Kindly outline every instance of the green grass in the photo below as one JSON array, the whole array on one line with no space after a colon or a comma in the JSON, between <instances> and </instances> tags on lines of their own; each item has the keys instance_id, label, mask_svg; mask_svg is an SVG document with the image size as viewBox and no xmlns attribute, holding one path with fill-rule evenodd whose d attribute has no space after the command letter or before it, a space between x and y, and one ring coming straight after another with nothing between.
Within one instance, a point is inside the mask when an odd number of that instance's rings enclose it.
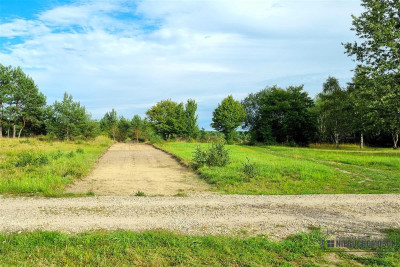
<instances>
[{"instance_id":1,"label":"green grass","mask_svg":"<svg viewBox=\"0 0 400 267\"><path fill-rule=\"evenodd\" d=\"M330 266L334 263L340 266L353 266L358 263L374 266L393 266L399 262L399 253L374 254L367 256L357 256L346 254L323 253L320 246L321 233L315 230L308 234L299 234L280 241L272 241L262 235L254 237L202 236L191 236L162 231L151 231L140 233L125 231L103 232L90 232L72 235L55 232L44 232L38 231L30 233L12 234L0 234L0 266L169 266L173 265L184 266L318 266L322 265Z\"/></svg>"},{"instance_id":2,"label":"green grass","mask_svg":"<svg viewBox=\"0 0 400 267\"><path fill-rule=\"evenodd\" d=\"M316 146L309 148L296 148L277 146L266 146L262 147L239 145L227 145L231 153L231 163L224 167L201 167L198 171L205 180L214 185L216 190L231 194L315 194L354 193L400 193L400 152L392 149L379 149L367 148L361 151L354 146L345 146L341 149L337 150L329 146ZM176 142L157 143L157 146L179 157L184 163L189 164L193 156L193 152L197 145L206 148L210 144L203 144ZM253 178L246 177L243 164L247 162L247 158L257 167L257 176Z\"/></svg>"},{"instance_id":3,"label":"green grass","mask_svg":"<svg viewBox=\"0 0 400 267\"><path fill-rule=\"evenodd\" d=\"M43 196L62 196L66 185L71 183L75 179L84 177L91 169L98 158L111 145L111 141L107 138L99 137L92 141L62 142L55 142L41 141L37 139L0 139L0 194L40 195Z\"/></svg>"}]
</instances>

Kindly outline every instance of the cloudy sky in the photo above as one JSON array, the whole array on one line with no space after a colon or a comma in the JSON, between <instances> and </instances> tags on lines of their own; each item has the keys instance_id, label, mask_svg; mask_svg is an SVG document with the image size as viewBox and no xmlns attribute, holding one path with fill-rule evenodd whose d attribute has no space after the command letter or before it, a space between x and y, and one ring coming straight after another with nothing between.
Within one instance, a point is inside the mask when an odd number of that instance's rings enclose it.
<instances>
[{"instance_id":1,"label":"cloudy sky","mask_svg":"<svg viewBox=\"0 0 400 267\"><path fill-rule=\"evenodd\" d=\"M224 97L231 93L236 99L243 99L249 92L256 92L267 86L277 85L282 87L304 84L306 90L313 97L321 90L323 81L330 75L337 77L344 86L350 80L355 63L345 55L341 42L353 41L355 34L350 31L352 15L361 13L360 0L157 0L4 0L0 0L0 63L6 65L21 66L36 82L50 104L67 92L87 107L94 118L99 118L114 107L119 114L129 118L136 114L143 115L150 106L163 99L170 99L182 102L191 97L198 102L199 125L208 129L213 110Z\"/></svg>"}]
</instances>

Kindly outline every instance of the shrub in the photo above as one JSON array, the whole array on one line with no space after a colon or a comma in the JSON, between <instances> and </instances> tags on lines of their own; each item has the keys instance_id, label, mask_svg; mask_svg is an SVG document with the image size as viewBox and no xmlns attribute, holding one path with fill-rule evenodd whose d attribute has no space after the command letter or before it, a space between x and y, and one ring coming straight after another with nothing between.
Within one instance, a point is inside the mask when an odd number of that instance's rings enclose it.
<instances>
[{"instance_id":1,"label":"shrub","mask_svg":"<svg viewBox=\"0 0 400 267\"><path fill-rule=\"evenodd\" d=\"M242 171L246 178L248 178L248 179L256 177L259 173L259 170L257 165L255 164L257 163L251 163L249 159L250 158L247 158L247 162L243 163L243 166Z\"/></svg>"},{"instance_id":2,"label":"shrub","mask_svg":"<svg viewBox=\"0 0 400 267\"><path fill-rule=\"evenodd\" d=\"M145 193L141 191L136 191L138 192L134 195L137 196L146 196L146 194Z\"/></svg>"},{"instance_id":3,"label":"shrub","mask_svg":"<svg viewBox=\"0 0 400 267\"><path fill-rule=\"evenodd\" d=\"M17 158L15 164L16 167L24 167L29 165L32 166L36 166L48 164L49 161L47 155L45 154L37 154L32 151L24 151L20 153Z\"/></svg>"},{"instance_id":4,"label":"shrub","mask_svg":"<svg viewBox=\"0 0 400 267\"><path fill-rule=\"evenodd\" d=\"M83 154L84 153L84 149L80 148L77 148L76 151L76 153L81 154Z\"/></svg>"},{"instance_id":5,"label":"shrub","mask_svg":"<svg viewBox=\"0 0 400 267\"><path fill-rule=\"evenodd\" d=\"M71 152L67 153L67 157L71 158L75 156L75 155L74 151L69 151Z\"/></svg>"},{"instance_id":6,"label":"shrub","mask_svg":"<svg viewBox=\"0 0 400 267\"><path fill-rule=\"evenodd\" d=\"M52 159L56 160L62 157L64 154L62 151L58 150L58 151L51 155Z\"/></svg>"},{"instance_id":7,"label":"shrub","mask_svg":"<svg viewBox=\"0 0 400 267\"><path fill-rule=\"evenodd\" d=\"M210 166L218 166L220 167L225 166L229 163L230 159L229 152L225 147L225 143L212 143L211 147L207 150L202 150L199 145L194 152L194 155L191 164L195 169L197 169L205 165Z\"/></svg>"}]
</instances>

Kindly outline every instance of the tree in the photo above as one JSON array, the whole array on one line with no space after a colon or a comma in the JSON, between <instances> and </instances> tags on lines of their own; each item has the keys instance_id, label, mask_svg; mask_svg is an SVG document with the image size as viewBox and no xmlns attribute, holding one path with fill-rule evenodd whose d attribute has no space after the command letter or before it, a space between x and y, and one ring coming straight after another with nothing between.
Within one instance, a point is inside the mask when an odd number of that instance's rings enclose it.
<instances>
[{"instance_id":1,"label":"tree","mask_svg":"<svg viewBox=\"0 0 400 267\"><path fill-rule=\"evenodd\" d=\"M222 101L214 111L211 126L216 130L223 133L227 142L232 142L233 136L236 130L243 122L245 118L246 114L244 109L242 105L239 101L234 100L232 96L230 95Z\"/></svg>"},{"instance_id":2,"label":"tree","mask_svg":"<svg viewBox=\"0 0 400 267\"><path fill-rule=\"evenodd\" d=\"M393 140L393 147L397 149L400 129L400 70L399 66L400 62L400 0L362 0L362 5L365 10L359 17L353 16L353 29L360 41L358 42L344 44L346 52L349 56L355 56L355 59L358 63L357 70L365 74L369 81L369 87L363 89L371 90L372 102L374 108L379 111L379 120L381 124L387 131L391 132Z\"/></svg>"},{"instance_id":3,"label":"tree","mask_svg":"<svg viewBox=\"0 0 400 267\"><path fill-rule=\"evenodd\" d=\"M350 106L349 104L347 91L340 87L339 82L336 78L332 77L328 77L327 81L323 85L323 90L317 97L321 103L321 111L325 119L326 128L332 135L337 148L339 148L339 145L341 137L348 132L350 126L349 121L352 119L349 117L350 113L349 110Z\"/></svg>"},{"instance_id":4,"label":"tree","mask_svg":"<svg viewBox=\"0 0 400 267\"><path fill-rule=\"evenodd\" d=\"M117 113L113 108L110 113L108 111L100 121L100 129L102 132L106 132L109 136L115 140L117 127L118 122Z\"/></svg>"},{"instance_id":5,"label":"tree","mask_svg":"<svg viewBox=\"0 0 400 267\"><path fill-rule=\"evenodd\" d=\"M245 123L243 128L248 128L253 142L274 143L296 143L302 145L307 145L313 138L316 131L316 119L311 109L314 105L313 101L303 89L303 86L291 86L286 89L276 87L268 87L255 94L251 94L242 101L242 105L244 106L246 113Z\"/></svg>"},{"instance_id":6,"label":"tree","mask_svg":"<svg viewBox=\"0 0 400 267\"><path fill-rule=\"evenodd\" d=\"M197 123L198 117L198 115L196 115L197 108L197 104L194 99L189 99L185 105L185 115L186 123L185 127L186 135L190 138L195 138L198 136L199 132L199 128Z\"/></svg>"},{"instance_id":7,"label":"tree","mask_svg":"<svg viewBox=\"0 0 400 267\"><path fill-rule=\"evenodd\" d=\"M164 100L159 102L154 106L149 109L146 113L147 117L157 133L161 135L164 139L168 139L177 136L182 136L184 133L186 128L185 117L185 111L182 103L177 103L171 100Z\"/></svg>"},{"instance_id":8,"label":"tree","mask_svg":"<svg viewBox=\"0 0 400 267\"><path fill-rule=\"evenodd\" d=\"M146 129L146 124L145 120L144 120L138 115L134 115L131 122L132 128L134 134L134 138L135 138L137 143L139 143L139 138L141 135Z\"/></svg>"},{"instance_id":9,"label":"tree","mask_svg":"<svg viewBox=\"0 0 400 267\"><path fill-rule=\"evenodd\" d=\"M116 138L118 142L122 142L124 141L128 138L131 125L129 121L123 116L121 116L118 121L117 123Z\"/></svg>"},{"instance_id":10,"label":"tree","mask_svg":"<svg viewBox=\"0 0 400 267\"><path fill-rule=\"evenodd\" d=\"M88 122L90 121L90 115L86 113L86 110L84 106L81 106L79 102L74 102L72 96L65 93L62 102L55 101L53 105L48 108L48 117L46 123L46 127L49 133L55 135L60 139L64 139L68 141L73 137L79 136L84 134L87 129Z\"/></svg>"},{"instance_id":11,"label":"tree","mask_svg":"<svg viewBox=\"0 0 400 267\"><path fill-rule=\"evenodd\" d=\"M12 76L11 71L12 71L11 66L7 67L0 64L0 138L4 137L3 136L3 120L7 115L7 108L6 108L10 94L10 89Z\"/></svg>"}]
</instances>

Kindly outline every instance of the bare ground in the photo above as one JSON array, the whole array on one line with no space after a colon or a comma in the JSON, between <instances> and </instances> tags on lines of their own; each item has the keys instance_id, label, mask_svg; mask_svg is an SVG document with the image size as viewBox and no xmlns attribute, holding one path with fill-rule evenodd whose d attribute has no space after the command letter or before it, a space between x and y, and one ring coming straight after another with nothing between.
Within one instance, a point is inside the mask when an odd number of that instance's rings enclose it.
<instances>
[{"instance_id":1,"label":"bare ground","mask_svg":"<svg viewBox=\"0 0 400 267\"><path fill-rule=\"evenodd\" d=\"M106 196L79 198L64 198L56 199L34 198L0 198L0 231L29 231L37 229L70 232L77 232L96 229L124 229L138 231L153 229L166 229L188 234L236 234L245 231L249 234L267 233L272 239L279 239L301 231L308 231L310 227L321 227L322 229L373 232L389 228L400 228L400 195L313 195L291 196L255 196L235 195L195 194L187 197L146 197L124 196Z\"/></svg>"},{"instance_id":2,"label":"bare ground","mask_svg":"<svg viewBox=\"0 0 400 267\"><path fill-rule=\"evenodd\" d=\"M86 193L91 191L98 195L133 195L140 191L148 195L174 195L180 192L191 193L204 191L208 189L208 185L203 181L198 178L198 176L179 164L173 157L149 145L144 144L124 143L118 143L111 146L109 150L102 156L90 174L85 179L76 181L75 184L66 189L66 193Z\"/></svg>"}]
</instances>

